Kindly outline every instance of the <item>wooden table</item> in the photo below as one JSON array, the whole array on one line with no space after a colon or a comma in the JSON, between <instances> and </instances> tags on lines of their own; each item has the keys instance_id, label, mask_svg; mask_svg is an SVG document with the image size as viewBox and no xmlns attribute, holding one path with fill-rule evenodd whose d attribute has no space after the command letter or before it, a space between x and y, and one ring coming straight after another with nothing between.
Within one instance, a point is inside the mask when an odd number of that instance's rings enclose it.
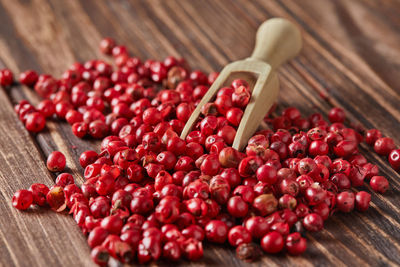
<instances>
[{"instance_id":1,"label":"wooden table","mask_svg":"<svg viewBox=\"0 0 400 267\"><path fill-rule=\"evenodd\" d=\"M252 52L256 27L266 19L276 16L289 18L302 29L305 44L300 56L279 69L281 85L279 110L292 104L308 115L316 111L325 114L334 105L345 109L351 121L367 128L377 128L400 144L400 3L396 1L363 0L355 1L304 0L248 1L244 0L204 1L116 1L0 0L0 68L7 66L16 74L28 68L58 76L76 60L83 61L101 56L97 46L102 37L110 36L127 45L136 57L161 59L169 54L185 57L192 67L208 71L218 70L228 62L246 57ZM69 170L80 184L82 170L77 159L81 152L96 145L74 137L67 123L47 122L48 131L30 136L14 114L12 105L25 97L37 104L40 99L28 88L15 86L0 91L0 266L90 266L89 249L83 236L71 217L40 209L34 209L22 212L12 208L10 198L15 191L38 181L52 186L54 178L47 170L43 161L50 152L56 149L66 153ZM376 155L368 146L362 145L362 152L372 162L379 165L382 175L388 177L392 188L384 195L372 194L372 207L365 213L337 214L326 222L326 229L319 233L308 235L309 247L302 257L291 257L286 255L264 256L260 264L292 266L297 265L342 266L373 266L400 265L400 184L399 175L391 169L385 159ZM204 259L195 265L245 265L235 257L232 249L207 245Z\"/></svg>"}]
</instances>

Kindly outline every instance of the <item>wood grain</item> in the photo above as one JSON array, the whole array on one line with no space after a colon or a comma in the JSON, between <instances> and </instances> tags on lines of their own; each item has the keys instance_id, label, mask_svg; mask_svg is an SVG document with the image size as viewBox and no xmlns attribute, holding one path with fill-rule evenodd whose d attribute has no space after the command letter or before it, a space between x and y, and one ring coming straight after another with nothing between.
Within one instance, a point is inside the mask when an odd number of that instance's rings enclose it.
<instances>
[{"instance_id":1,"label":"wood grain","mask_svg":"<svg viewBox=\"0 0 400 267\"><path fill-rule=\"evenodd\" d=\"M160 59L170 54L186 58L192 67L208 71L219 70L229 62L247 57L252 51L256 28L266 19L277 16L288 18L302 29L304 47L299 57L279 69L281 89L278 111L290 105L297 106L306 116L316 111L326 115L331 106L340 106L346 110L350 121L366 128L377 128L400 144L400 46L400 5L398 1L358 0L348 1L310 0L296 1L292 0L254 1L236 0L206 1L137 1L119 0L114 1L0 0L0 62L17 73L29 68L59 76L72 62L101 57L97 47L102 36L110 36L129 47L133 54L144 59L151 58ZM79 184L83 181L77 156L84 150L98 147L98 143L74 138L67 123L47 122L48 131L30 137L15 116L11 105L26 97L36 104L40 99L27 87L14 87L0 90L0 188L2 204L0 208L0 266L90 266L89 251L84 238L71 218L41 210L19 212L11 207L10 200L14 191L38 181L51 186L53 178L45 169L43 158L56 148L66 154L69 168ZM385 159L376 155L368 146L362 146L363 155L380 167L381 173L390 179L391 189L385 196L372 193L372 207L365 213L337 214L326 222L326 229L316 234L309 234L309 248L302 257L293 257L285 255L267 256L253 265L290 266L356 266L367 265L394 266L400 264L400 185L399 174L392 170ZM204 260L191 265L220 265L239 266L246 265L235 258L233 249L207 245ZM159 265L169 265L165 261ZM185 266L189 262L179 262Z\"/></svg>"}]
</instances>

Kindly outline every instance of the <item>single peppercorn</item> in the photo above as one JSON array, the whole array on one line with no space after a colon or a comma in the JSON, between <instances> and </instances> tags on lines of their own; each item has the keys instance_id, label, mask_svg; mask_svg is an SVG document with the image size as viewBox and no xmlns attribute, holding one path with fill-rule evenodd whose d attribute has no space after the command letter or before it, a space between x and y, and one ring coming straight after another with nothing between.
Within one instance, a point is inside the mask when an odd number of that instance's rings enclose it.
<instances>
[{"instance_id":1,"label":"single peppercorn","mask_svg":"<svg viewBox=\"0 0 400 267\"><path fill-rule=\"evenodd\" d=\"M381 176L373 176L370 181L370 185L372 189L376 192L382 193L382 194L386 192L389 186L388 180L385 177Z\"/></svg>"},{"instance_id":2,"label":"single peppercorn","mask_svg":"<svg viewBox=\"0 0 400 267\"><path fill-rule=\"evenodd\" d=\"M333 123L337 122L342 123L345 121L345 114L344 110L338 107L337 107L330 109L328 116L329 120Z\"/></svg>"},{"instance_id":3,"label":"single peppercorn","mask_svg":"<svg viewBox=\"0 0 400 267\"><path fill-rule=\"evenodd\" d=\"M92 249L90 255L93 261L100 266L106 266L106 265L108 262L109 258L109 254L108 250L104 247L100 245Z\"/></svg>"},{"instance_id":4,"label":"single peppercorn","mask_svg":"<svg viewBox=\"0 0 400 267\"><path fill-rule=\"evenodd\" d=\"M228 229L227 224L223 222L218 220L211 220L205 227L205 234L208 241L215 243L223 243L226 241L228 234Z\"/></svg>"},{"instance_id":5,"label":"single peppercorn","mask_svg":"<svg viewBox=\"0 0 400 267\"><path fill-rule=\"evenodd\" d=\"M74 180L72 175L67 173L62 173L58 175L55 182L56 184L56 185L60 186L64 188L66 186L70 184L74 184Z\"/></svg>"},{"instance_id":6,"label":"single peppercorn","mask_svg":"<svg viewBox=\"0 0 400 267\"><path fill-rule=\"evenodd\" d=\"M301 254L304 253L307 247L307 243L306 239L301 236L298 232L297 232L289 234L286 238L285 245L285 246L289 254L296 256Z\"/></svg>"},{"instance_id":7,"label":"single peppercorn","mask_svg":"<svg viewBox=\"0 0 400 267\"><path fill-rule=\"evenodd\" d=\"M283 249L284 245L284 239L280 233L276 231L272 231L264 236L261 241L261 247L265 252L270 253L277 253L281 251Z\"/></svg>"},{"instance_id":8,"label":"single peppercorn","mask_svg":"<svg viewBox=\"0 0 400 267\"><path fill-rule=\"evenodd\" d=\"M355 200L354 193L346 191L339 193L336 197L337 209L343 212L349 212L353 210L354 208L354 204Z\"/></svg>"},{"instance_id":9,"label":"single peppercorn","mask_svg":"<svg viewBox=\"0 0 400 267\"><path fill-rule=\"evenodd\" d=\"M66 159L63 153L62 153L58 151L54 151L48 156L47 161L47 167L49 171L56 172L63 171L66 165Z\"/></svg>"},{"instance_id":10,"label":"single peppercorn","mask_svg":"<svg viewBox=\"0 0 400 267\"><path fill-rule=\"evenodd\" d=\"M250 243L252 240L251 234L250 233L245 227L238 225L233 227L229 230L228 236L228 240L231 245L235 247L236 247L244 243Z\"/></svg>"},{"instance_id":11,"label":"single peppercorn","mask_svg":"<svg viewBox=\"0 0 400 267\"><path fill-rule=\"evenodd\" d=\"M393 139L392 139L388 137L384 137L377 139L374 144L374 151L380 155L388 155L391 151L395 149L396 147L394 143Z\"/></svg>"},{"instance_id":12,"label":"single peppercorn","mask_svg":"<svg viewBox=\"0 0 400 267\"><path fill-rule=\"evenodd\" d=\"M46 196L49 191L49 189L46 185L38 183L37 183L30 185L29 191L31 191L33 195L33 204L35 204L39 206L45 206L46 204Z\"/></svg>"},{"instance_id":13,"label":"single peppercorn","mask_svg":"<svg viewBox=\"0 0 400 267\"><path fill-rule=\"evenodd\" d=\"M355 198L356 209L359 211L366 211L369 207L370 202L371 198L371 194L368 193L364 191L359 191L361 192L357 192Z\"/></svg>"},{"instance_id":14,"label":"single peppercorn","mask_svg":"<svg viewBox=\"0 0 400 267\"><path fill-rule=\"evenodd\" d=\"M14 194L12 198L12 203L13 207L18 209L21 210L25 210L29 208L33 202L33 193L30 191L23 189L24 190L19 190L15 193Z\"/></svg>"},{"instance_id":15,"label":"single peppercorn","mask_svg":"<svg viewBox=\"0 0 400 267\"><path fill-rule=\"evenodd\" d=\"M40 113L38 112L34 112L32 113L31 113L26 116L25 125L25 126L28 131L36 133L41 131L44 129L46 121L44 116Z\"/></svg>"},{"instance_id":16,"label":"single peppercorn","mask_svg":"<svg viewBox=\"0 0 400 267\"><path fill-rule=\"evenodd\" d=\"M34 86L38 79L38 75L35 71L31 70L27 70L27 71L21 73L19 77L20 82L25 85L28 86Z\"/></svg>"},{"instance_id":17,"label":"single peppercorn","mask_svg":"<svg viewBox=\"0 0 400 267\"><path fill-rule=\"evenodd\" d=\"M315 213L309 213L311 214L307 214L303 219L303 224L305 228L309 231L314 232L322 230L323 226L323 220L321 216L319 214Z\"/></svg>"},{"instance_id":18,"label":"single peppercorn","mask_svg":"<svg viewBox=\"0 0 400 267\"><path fill-rule=\"evenodd\" d=\"M91 150L87 150L82 153L79 158L80 165L84 168L85 168L90 164L94 163L97 159L99 155L95 151Z\"/></svg>"},{"instance_id":19,"label":"single peppercorn","mask_svg":"<svg viewBox=\"0 0 400 267\"><path fill-rule=\"evenodd\" d=\"M373 145L375 144L376 140L380 139L382 136L381 132L379 130L375 129L369 129L365 134L365 140L367 144L372 146Z\"/></svg>"},{"instance_id":20,"label":"single peppercorn","mask_svg":"<svg viewBox=\"0 0 400 267\"><path fill-rule=\"evenodd\" d=\"M3 86L10 86L13 82L13 73L8 69L4 69L0 70L0 85Z\"/></svg>"},{"instance_id":21,"label":"single peppercorn","mask_svg":"<svg viewBox=\"0 0 400 267\"><path fill-rule=\"evenodd\" d=\"M400 170L400 149L395 149L391 151L388 157L390 165L391 165L394 170Z\"/></svg>"}]
</instances>

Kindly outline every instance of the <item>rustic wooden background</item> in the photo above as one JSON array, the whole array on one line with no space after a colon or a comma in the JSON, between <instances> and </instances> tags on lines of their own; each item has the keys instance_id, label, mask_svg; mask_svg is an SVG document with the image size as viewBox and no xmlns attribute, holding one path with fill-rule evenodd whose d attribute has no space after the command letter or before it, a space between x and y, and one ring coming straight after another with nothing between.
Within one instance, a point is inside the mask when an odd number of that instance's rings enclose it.
<instances>
[{"instance_id":1,"label":"rustic wooden background","mask_svg":"<svg viewBox=\"0 0 400 267\"><path fill-rule=\"evenodd\" d=\"M351 121L368 128L376 127L400 143L400 1L361 0L355 1L304 0L248 1L244 0L170 1L108 1L86 0L79 1L39 0L0 0L0 68L6 66L16 73L28 69L58 75L76 60L82 61L101 56L98 50L99 39L108 35L129 47L133 54L141 57L161 59L170 54L185 57L192 67L208 71L218 70L227 63L250 55L257 26L266 19L276 16L289 18L303 30L304 46L300 56L279 70L281 84L280 109L293 104L306 114L316 111L326 114L332 106L344 107ZM16 86L8 90L0 89L0 266L92 266L86 241L71 217L40 209L20 212L12 208L10 200L14 191L38 181L52 186L54 178L46 169L43 158L57 148L66 154L69 169L80 183L82 170L77 160L81 152L96 145L75 138L65 123L47 122L48 131L35 136L28 134L13 112L12 104L26 97L36 104L40 100L30 89ZM390 180L391 188L384 196L372 193L372 207L365 213L337 214L326 222L326 230L309 236L309 248L302 257L292 257L284 255L267 256L253 265L288 266L339 266L343 265L358 266L392 266L400 264L400 187L399 174L392 171L385 159L376 155L365 145L362 150L367 158L380 166L381 172ZM216 265L237 266L245 264L236 259L232 249L212 246L207 246L204 259L195 265Z\"/></svg>"}]
</instances>

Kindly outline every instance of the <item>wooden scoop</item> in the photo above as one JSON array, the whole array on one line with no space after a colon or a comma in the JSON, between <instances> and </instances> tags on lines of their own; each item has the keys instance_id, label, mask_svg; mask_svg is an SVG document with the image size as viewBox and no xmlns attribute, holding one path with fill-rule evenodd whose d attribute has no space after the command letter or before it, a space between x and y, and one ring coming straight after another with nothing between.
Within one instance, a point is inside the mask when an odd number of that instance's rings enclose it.
<instances>
[{"instance_id":1,"label":"wooden scoop","mask_svg":"<svg viewBox=\"0 0 400 267\"><path fill-rule=\"evenodd\" d=\"M255 48L250 58L231 63L225 66L191 115L184 128L181 134L181 138L185 139L196 122L201 112L202 107L213 99L219 89L225 86L229 86L233 80L238 78L246 80L249 84L250 88L254 88L249 102L246 108L236 134L232 147L238 150L242 150L247 143L248 139L254 134L265 116L277 98L279 90L279 84L275 69L281 64L297 55L301 49L302 45L302 41L300 32L290 21L280 18L273 18L264 22L257 31Z\"/></svg>"}]
</instances>

